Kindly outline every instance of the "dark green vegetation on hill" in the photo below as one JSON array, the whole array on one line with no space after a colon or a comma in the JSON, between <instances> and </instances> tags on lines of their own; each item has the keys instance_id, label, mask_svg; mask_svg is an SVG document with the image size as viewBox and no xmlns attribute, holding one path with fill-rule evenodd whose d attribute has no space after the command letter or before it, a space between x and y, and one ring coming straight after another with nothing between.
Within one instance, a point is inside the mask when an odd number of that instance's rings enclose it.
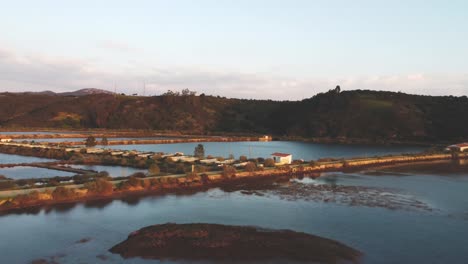
<instances>
[{"instance_id":1,"label":"dark green vegetation on hill","mask_svg":"<svg viewBox=\"0 0 468 264\"><path fill-rule=\"evenodd\" d=\"M468 97L440 97L409 95L401 93L368 91L347 91L341 92L332 90L301 101L285 101L228 99L214 96L172 95L149 97L126 96L107 94L97 94L82 96L70 96L43 94L20 94L4 93L0 94L0 127L100 128L124 129L128 128L182 131L192 133L234 132L239 133L266 133L278 136L305 137L356 138L375 140L462 141L468 138Z\"/></svg>"}]
</instances>

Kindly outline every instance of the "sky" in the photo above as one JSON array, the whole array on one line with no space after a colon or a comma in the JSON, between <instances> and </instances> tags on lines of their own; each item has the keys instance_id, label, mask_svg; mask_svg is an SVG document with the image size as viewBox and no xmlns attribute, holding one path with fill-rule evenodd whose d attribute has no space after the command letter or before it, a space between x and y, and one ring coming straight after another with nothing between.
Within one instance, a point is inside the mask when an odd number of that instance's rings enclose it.
<instances>
[{"instance_id":1,"label":"sky","mask_svg":"<svg viewBox=\"0 0 468 264\"><path fill-rule=\"evenodd\" d=\"M365 89L398 91L415 94L468 96L468 1L462 0L439 1L431 0L352 0L160 0L106 1L0 0L0 92L34 91L51 90L57 92L71 91L83 88L99 88L128 94L157 95L169 90L189 89L201 93L230 97L284 100L299 100L332 89L339 84L343 90Z\"/></svg>"}]
</instances>

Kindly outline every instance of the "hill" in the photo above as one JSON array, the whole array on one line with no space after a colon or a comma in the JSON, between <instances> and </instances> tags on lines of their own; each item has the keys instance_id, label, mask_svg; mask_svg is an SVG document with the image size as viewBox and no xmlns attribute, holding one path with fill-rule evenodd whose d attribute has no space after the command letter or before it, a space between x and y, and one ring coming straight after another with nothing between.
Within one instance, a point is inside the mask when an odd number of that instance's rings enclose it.
<instances>
[{"instance_id":1,"label":"hill","mask_svg":"<svg viewBox=\"0 0 468 264\"><path fill-rule=\"evenodd\" d=\"M347 91L332 90L301 101L284 101L231 99L211 96L187 94L169 94L151 97L127 96L101 93L76 96L42 93L0 94L0 126L5 127L95 128L123 129L127 128L142 129L168 130L198 133L232 132L237 133L267 133L279 136L300 137L358 138L373 141L388 140L417 141L452 141L467 140L468 133L468 98L448 96L441 97L410 95L402 93L370 91Z\"/></svg>"}]
</instances>

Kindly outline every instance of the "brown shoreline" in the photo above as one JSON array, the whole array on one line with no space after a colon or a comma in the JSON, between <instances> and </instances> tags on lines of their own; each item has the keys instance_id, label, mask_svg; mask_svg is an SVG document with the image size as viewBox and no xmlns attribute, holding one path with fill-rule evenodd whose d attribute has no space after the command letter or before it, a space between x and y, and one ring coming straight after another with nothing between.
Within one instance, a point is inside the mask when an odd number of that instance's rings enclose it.
<instances>
[{"instance_id":1,"label":"brown shoreline","mask_svg":"<svg viewBox=\"0 0 468 264\"><path fill-rule=\"evenodd\" d=\"M276 180L281 180L286 181L290 179L290 175L272 175L269 177L261 176L246 178L233 178L226 180L211 181L204 184L200 182L182 185L176 183L163 185L162 188L152 189L129 190L125 191L115 191L111 194L101 195L96 194L92 195L88 195L72 199L56 200L46 200L32 201L26 204L15 206L0 206L0 215L23 211L34 208L41 208L49 206L57 206L71 204L75 204L95 201L114 200L135 197L157 196L161 195L174 194L182 195L187 194L192 194L215 188L232 188L238 185L253 184L251 185L270 183Z\"/></svg>"}]
</instances>

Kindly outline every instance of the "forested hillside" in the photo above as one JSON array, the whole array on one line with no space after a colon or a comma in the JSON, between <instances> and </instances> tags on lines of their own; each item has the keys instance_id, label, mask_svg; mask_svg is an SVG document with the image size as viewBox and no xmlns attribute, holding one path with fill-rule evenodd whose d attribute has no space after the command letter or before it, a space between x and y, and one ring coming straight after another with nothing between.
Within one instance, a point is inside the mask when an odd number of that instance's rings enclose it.
<instances>
[{"instance_id":1,"label":"forested hillside","mask_svg":"<svg viewBox=\"0 0 468 264\"><path fill-rule=\"evenodd\" d=\"M162 96L144 97L107 94L94 94L82 96L69 96L43 93L4 93L0 94L0 127L98 128L122 129L126 128L166 130L200 133L228 132L265 133L281 136L346 138L359 138L373 140L463 140L468 139L468 97L437 97L410 95L401 93L368 91L347 91L332 90L298 102L296 101L244 100L189 94L167 94Z\"/></svg>"}]
</instances>

